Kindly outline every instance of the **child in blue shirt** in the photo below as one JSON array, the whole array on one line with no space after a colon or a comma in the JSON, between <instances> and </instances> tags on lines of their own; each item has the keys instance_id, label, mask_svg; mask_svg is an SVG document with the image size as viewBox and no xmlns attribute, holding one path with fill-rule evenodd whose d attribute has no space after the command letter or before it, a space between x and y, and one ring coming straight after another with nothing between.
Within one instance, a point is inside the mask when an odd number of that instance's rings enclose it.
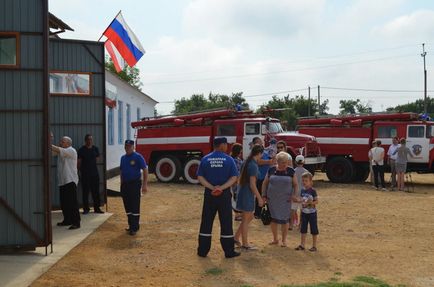
<instances>
[{"instance_id":1,"label":"child in blue shirt","mask_svg":"<svg viewBox=\"0 0 434 287\"><path fill-rule=\"evenodd\" d=\"M302 180L303 188L301 191L301 199L300 201L302 205L301 214L301 225L300 229L301 235L301 244L294 250L305 250L306 234L307 236L308 225L310 225L310 231L312 235L312 241L313 239L312 247L308 250L312 252L317 251L317 238L319 233L317 221L317 211L316 206L318 203L318 197L317 192L313 188L312 174L306 171L302 176Z\"/></svg>"}]
</instances>

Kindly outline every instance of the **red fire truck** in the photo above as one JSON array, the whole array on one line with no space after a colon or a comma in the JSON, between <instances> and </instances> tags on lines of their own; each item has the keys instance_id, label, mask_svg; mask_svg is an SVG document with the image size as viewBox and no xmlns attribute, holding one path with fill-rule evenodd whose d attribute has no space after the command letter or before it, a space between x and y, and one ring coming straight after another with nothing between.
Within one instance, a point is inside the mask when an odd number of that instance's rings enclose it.
<instances>
[{"instance_id":1,"label":"red fire truck","mask_svg":"<svg viewBox=\"0 0 434 287\"><path fill-rule=\"evenodd\" d=\"M409 158L408 167L410 171L425 172L434 172L434 122L419 120L419 116L414 113L390 113L384 114L358 115L314 118L307 118L298 120L298 131L315 136L320 146L322 154L326 156L325 170L330 181L341 183L365 181L369 174L369 166L368 153L371 142L375 139L381 140L386 152L391 144L393 137L407 138L407 145L415 158Z\"/></svg>"},{"instance_id":2,"label":"red fire truck","mask_svg":"<svg viewBox=\"0 0 434 287\"><path fill-rule=\"evenodd\" d=\"M160 181L165 182L177 181L181 177L191 183L198 183L196 173L201 157L209 153L212 149L212 142L215 136L225 136L230 144L237 143L243 144L243 158L248 156L250 149L249 145L254 137L261 137L267 146L271 139L284 140L288 146L288 151L293 157L299 154L305 155L307 167L313 170L320 164L325 163L325 157L321 156L319 148L315 138L309 135L284 132L278 119L255 114L251 111L237 111L229 109L224 109L177 116L169 116L150 118L145 118L140 121L132 123L132 127L136 129L136 151L141 153L149 164L149 169Z\"/></svg>"}]
</instances>

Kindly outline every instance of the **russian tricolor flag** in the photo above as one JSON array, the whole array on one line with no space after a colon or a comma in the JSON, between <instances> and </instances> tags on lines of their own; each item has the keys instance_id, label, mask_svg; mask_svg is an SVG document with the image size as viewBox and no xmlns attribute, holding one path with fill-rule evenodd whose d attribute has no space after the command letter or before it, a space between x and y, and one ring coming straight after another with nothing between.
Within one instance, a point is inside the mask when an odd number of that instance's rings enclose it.
<instances>
[{"instance_id":1,"label":"russian tricolor flag","mask_svg":"<svg viewBox=\"0 0 434 287\"><path fill-rule=\"evenodd\" d=\"M106 30L103 34L114 46L122 57L127 63L131 67L133 67L143 55L145 51L141 44L135 35L129 27L125 21L121 13L119 13ZM114 62L113 56L111 55ZM108 47L106 44L106 48Z\"/></svg>"}]
</instances>

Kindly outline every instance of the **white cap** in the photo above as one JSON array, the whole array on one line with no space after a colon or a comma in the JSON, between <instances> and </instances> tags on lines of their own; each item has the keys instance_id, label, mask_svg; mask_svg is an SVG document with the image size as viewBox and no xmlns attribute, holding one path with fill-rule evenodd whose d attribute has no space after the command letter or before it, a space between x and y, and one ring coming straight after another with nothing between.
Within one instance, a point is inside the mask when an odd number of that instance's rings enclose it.
<instances>
[{"instance_id":1,"label":"white cap","mask_svg":"<svg viewBox=\"0 0 434 287\"><path fill-rule=\"evenodd\" d=\"M297 155L295 159L296 164L297 163L300 162L304 162L305 159L303 155Z\"/></svg>"}]
</instances>

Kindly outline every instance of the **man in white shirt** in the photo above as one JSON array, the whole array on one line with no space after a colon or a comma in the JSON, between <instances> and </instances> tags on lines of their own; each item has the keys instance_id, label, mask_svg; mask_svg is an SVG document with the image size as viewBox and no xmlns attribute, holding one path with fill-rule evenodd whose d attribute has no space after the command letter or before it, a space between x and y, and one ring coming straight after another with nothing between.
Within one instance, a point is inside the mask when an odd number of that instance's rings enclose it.
<instances>
[{"instance_id":1,"label":"man in white shirt","mask_svg":"<svg viewBox=\"0 0 434 287\"><path fill-rule=\"evenodd\" d=\"M392 141L392 145L390 145L390 146L387 153L389 161L389 165L391 170L391 188L393 189L395 188L397 183L396 178L397 175L396 170L396 166L395 162L397 158L397 154L395 152L399 147L399 141L397 137L394 137Z\"/></svg>"},{"instance_id":2,"label":"man in white shirt","mask_svg":"<svg viewBox=\"0 0 434 287\"><path fill-rule=\"evenodd\" d=\"M376 140L376 146L372 147L370 151L370 155L374 176L375 187L379 190L379 181L381 182L381 186L383 191L386 191L385 185L384 174L384 159L385 153L384 148L381 147L381 142L382 141Z\"/></svg>"},{"instance_id":3,"label":"man in white shirt","mask_svg":"<svg viewBox=\"0 0 434 287\"><path fill-rule=\"evenodd\" d=\"M57 166L58 172L58 183L60 194L60 203L64 219L62 222L57 223L58 226L69 226L71 230L80 228L80 220L79 207L77 197L78 171L77 170L77 152L72 146L72 142L71 138L64 136L60 142L60 146L51 145L52 152L58 156Z\"/></svg>"}]
</instances>

